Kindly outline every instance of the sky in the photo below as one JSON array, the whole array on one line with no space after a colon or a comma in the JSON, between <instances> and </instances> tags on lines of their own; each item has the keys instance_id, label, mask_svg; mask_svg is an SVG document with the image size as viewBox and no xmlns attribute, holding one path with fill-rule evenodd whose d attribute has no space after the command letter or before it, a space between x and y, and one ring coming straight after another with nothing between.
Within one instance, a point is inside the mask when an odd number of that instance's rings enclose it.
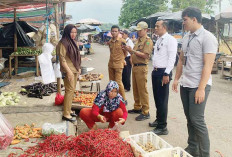
<instances>
[{"instance_id":1,"label":"sky","mask_svg":"<svg viewBox=\"0 0 232 157\"><path fill-rule=\"evenodd\" d=\"M72 15L73 18L71 22L73 23L77 23L79 20L87 18L92 18L104 23L112 23L117 24L118 22L118 18L120 14L120 10L122 6L122 0L81 0L83 1L75 2L68 2L66 6L66 14L68 15Z\"/></svg>"},{"instance_id":2,"label":"sky","mask_svg":"<svg viewBox=\"0 0 232 157\"><path fill-rule=\"evenodd\" d=\"M122 0L81 0L83 1L75 2L68 2L66 6L66 14L68 15L72 15L73 19L68 23L77 23L79 20L87 18L92 18L104 23L109 23L118 24L118 18L120 15L120 10L122 6ZM229 0L222 0L222 11L224 10L230 5ZM215 10L215 14L218 14L219 12L219 5L216 5L214 9ZM232 0L230 0L231 1L232 3Z\"/></svg>"}]
</instances>

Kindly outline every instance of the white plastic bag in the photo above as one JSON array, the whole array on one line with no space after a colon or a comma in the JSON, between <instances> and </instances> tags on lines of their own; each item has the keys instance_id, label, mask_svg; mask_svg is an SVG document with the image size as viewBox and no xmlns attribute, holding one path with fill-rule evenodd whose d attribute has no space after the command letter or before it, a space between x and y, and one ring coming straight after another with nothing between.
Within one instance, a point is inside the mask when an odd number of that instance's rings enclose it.
<instances>
[{"instance_id":1,"label":"white plastic bag","mask_svg":"<svg viewBox=\"0 0 232 157\"><path fill-rule=\"evenodd\" d=\"M56 135L65 133L67 128L66 125L66 123L64 122L55 124L48 123L44 123L42 127L42 134L45 136L49 136L53 134L57 134Z\"/></svg>"},{"instance_id":2,"label":"white plastic bag","mask_svg":"<svg viewBox=\"0 0 232 157\"><path fill-rule=\"evenodd\" d=\"M4 69L5 67L4 62L5 64L5 61L9 60L5 58L0 58L0 70Z\"/></svg>"},{"instance_id":3,"label":"white plastic bag","mask_svg":"<svg viewBox=\"0 0 232 157\"><path fill-rule=\"evenodd\" d=\"M61 78L62 76L60 69L60 62L56 63L53 63L53 66L56 79L57 78Z\"/></svg>"},{"instance_id":4,"label":"white plastic bag","mask_svg":"<svg viewBox=\"0 0 232 157\"><path fill-rule=\"evenodd\" d=\"M10 124L2 114L1 112L0 115L0 150L2 149L6 149L13 139L13 137L14 135L12 126Z\"/></svg>"},{"instance_id":5,"label":"white plastic bag","mask_svg":"<svg viewBox=\"0 0 232 157\"><path fill-rule=\"evenodd\" d=\"M43 82L44 84L48 84L54 82L55 82L55 74L53 68L51 58L52 60L52 56L51 53L53 52L54 46L50 43L45 43L42 48L42 54L38 56L41 71Z\"/></svg>"}]
</instances>

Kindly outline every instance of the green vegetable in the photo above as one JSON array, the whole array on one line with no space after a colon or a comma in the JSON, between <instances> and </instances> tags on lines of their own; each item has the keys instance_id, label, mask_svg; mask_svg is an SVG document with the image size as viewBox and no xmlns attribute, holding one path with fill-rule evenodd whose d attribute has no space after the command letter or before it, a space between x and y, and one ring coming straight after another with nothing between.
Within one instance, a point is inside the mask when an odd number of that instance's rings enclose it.
<instances>
[{"instance_id":1,"label":"green vegetable","mask_svg":"<svg viewBox=\"0 0 232 157\"><path fill-rule=\"evenodd\" d=\"M23 88L22 87L21 92L27 92L25 88Z\"/></svg>"}]
</instances>

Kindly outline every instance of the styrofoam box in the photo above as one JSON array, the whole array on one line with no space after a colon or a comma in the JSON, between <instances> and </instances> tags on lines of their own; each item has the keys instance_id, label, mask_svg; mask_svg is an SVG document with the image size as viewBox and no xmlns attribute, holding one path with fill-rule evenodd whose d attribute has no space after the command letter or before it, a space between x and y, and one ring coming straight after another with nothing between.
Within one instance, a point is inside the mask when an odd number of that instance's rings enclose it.
<instances>
[{"instance_id":1,"label":"styrofoam box","mask_svg":"<svg viewBox=\"0 0 232 157\"><path fill-rule=\"evenodd\" d=\"M127 140L130 144L135 156L136 157L158 157L156 154L161 154L168 148L174 148L164 140L152 132L145 132L147 133L143 133L134 135L130 135L128 140ZM142 149L137 143L139 143L143 145L147 144L148 142L152 143L155 147L158 150L151 152L147 152ZM169 156L165 156L163 157L167 157ZM162 157L160 155L159 157Z\"/></svg>"}]
</instances>

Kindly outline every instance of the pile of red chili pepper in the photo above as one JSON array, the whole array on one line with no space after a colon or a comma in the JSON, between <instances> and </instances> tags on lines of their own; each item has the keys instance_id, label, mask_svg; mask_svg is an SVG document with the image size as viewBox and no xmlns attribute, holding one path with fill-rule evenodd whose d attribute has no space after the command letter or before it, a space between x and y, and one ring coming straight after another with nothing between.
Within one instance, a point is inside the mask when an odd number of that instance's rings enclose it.
<instances>
[{"instance_id":1,"label":"pile of red chili pepper","mask_svg":"<svg viewBox=\"0 0 232 157\"><path fill-rule=\"evenodd\" d=\"M18 157L42 157L46 156L53 157L65 156L74 157L134 157L133 153L129 144L121 139L118 132L113 130L105 129L99 129L95 131L91 131L83 133L76 137L72 136L67 136L63 134L61 135L52 135L46 138L42 143L38 143L38 145L31 147Z\"/></svg>"}]
</instances>

